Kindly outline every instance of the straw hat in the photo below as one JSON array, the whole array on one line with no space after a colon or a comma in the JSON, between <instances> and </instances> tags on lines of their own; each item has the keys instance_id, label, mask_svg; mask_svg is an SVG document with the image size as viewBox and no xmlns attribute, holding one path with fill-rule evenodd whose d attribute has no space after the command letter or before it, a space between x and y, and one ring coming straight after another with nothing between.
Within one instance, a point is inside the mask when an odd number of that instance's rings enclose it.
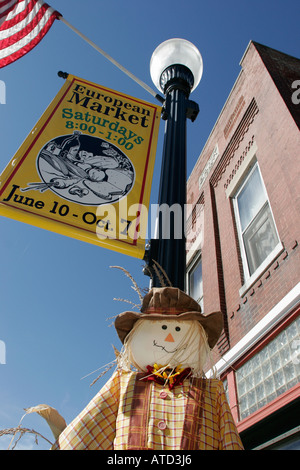
<instances>
[{"instance_id":1,"label":"straw hat","mask_svg":"<svg viewBox=\"0 0 300 470\"><path fill-rule=\"evenodd\" d=\"M208 343L211 349L215 346L219 338L223 328L223 318L222 313L218 311L206 315L202 314L200 305L192 298L178 288L170 287L163 287L161 288L152 288L149 292L143 299L142 307L140 312L127 311L120 314L116 317L115 324L115 328L122 343L135 324L139 319L152 320L170 319L187 320L198 320L206 332L208 339Z\"/></svg>"}]
</instances>

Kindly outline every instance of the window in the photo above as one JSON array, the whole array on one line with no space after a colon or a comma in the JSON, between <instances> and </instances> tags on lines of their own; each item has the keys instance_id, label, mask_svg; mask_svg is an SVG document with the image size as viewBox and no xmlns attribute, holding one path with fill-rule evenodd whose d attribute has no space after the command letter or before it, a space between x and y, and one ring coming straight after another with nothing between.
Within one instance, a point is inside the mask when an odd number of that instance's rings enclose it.
<instances>
[{"instance_id":1,"label":"window","mask_svg":"<svg viewBox=\"0 0 300 470\"><path fill-rule=\"evenodd\" d=\"M300 362L297 355L299 349L300 321L299 317L269 343L259 352L238 369L236 373L236 378L240 415L241 420L270 402L297 384L300 379Z\"/></svg>"},{"instance_id":2,"label":"window","mask_svg":"<svg viewBox=\"0 0 300 470\"><path fill-rule=\"evenodd\" d=\"M245 277L249 278L262 264L272 252L278 244L279 240L270 207L267 195L257 162L256 160L247 174L233 200L239 238L244 268Z\"/></svg>"},{"instance_id":3,"label":"window","mask_svg":"<svg viewBox=\"0 0 300 470\"><path fill-rule=\"evenodd\" d=\"M197 260L193 265L188 273L188 277L189 295L193 298L200 304L200 305L203 312L203 291L202 268L202 261L201 257L197 259Z\"/></svg>"}]
</instances>

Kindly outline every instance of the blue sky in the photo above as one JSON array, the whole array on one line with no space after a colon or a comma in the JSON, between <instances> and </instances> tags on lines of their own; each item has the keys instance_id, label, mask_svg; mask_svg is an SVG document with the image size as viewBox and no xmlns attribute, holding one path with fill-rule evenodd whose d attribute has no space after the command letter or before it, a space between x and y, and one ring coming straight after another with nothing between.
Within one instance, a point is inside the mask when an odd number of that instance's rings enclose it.
<instances>
[{"instance_id":1,"label":"blue sky","mask_svg":"<svg viewBox=\"0 0 300 470\"><path fill-rule=\"evenodd\" d=\"M114 329L106 319L127 309L127 305L112 299L116 297L138 300L132 289L130 280L120 271L109 267L116 264L128 269L141 287L148 287L148 278L142 274L143 261L2 217L0 221L0 338L6 346L6 364L0 364L0 429L17 425L25 408L43 403L53 406L62 414L68 423L78 414L108 378L110 372L90 388L90 384L97 374L81 380L87 374L114 359L112 344L119 348L120 344ZM200 114L194 123L188 122L188 174L190 173L240 71L239 63L251 39L299 58L299 2L292 0L212 1L192 0L172 0L145 2L138 0L72 0L50 0L49 4L60 11L65 18L115 59L154 89L150 76L149 64L152 53L159 43L173 37L182 37L194 43L199 49L203 57L204 69L202 80L190 97L200 105ZM56 73L62 70L104 86L156 104L155 99L92 48L61 22L56 21L47 35L34 50L18 61L0 70L0 79L6 83L6 104L0 104L0 130L1 136L0 173L4 169L64 82ZM150 203L157 203L164 125L161 121ZM51 440L51 432L40 416L30 415L23 420L23 426L35 429ZM25 437L18 448L48 449L48 444L41 440L37 448L31 437ZM6 449L9 439L0 437L0 449Z\"/></svg>"}]
</instances>

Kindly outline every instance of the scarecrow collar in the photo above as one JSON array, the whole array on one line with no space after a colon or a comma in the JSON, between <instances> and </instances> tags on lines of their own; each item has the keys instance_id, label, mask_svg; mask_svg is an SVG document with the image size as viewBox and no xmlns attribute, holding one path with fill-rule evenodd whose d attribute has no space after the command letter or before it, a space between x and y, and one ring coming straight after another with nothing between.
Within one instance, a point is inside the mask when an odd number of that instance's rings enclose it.
<instances>
[{"instance_id":1,"label":"scarecrow collar","mask_svg":"<svg viewBox=\"0 0 300 470\"><path fill-rule=\"evenodd\" d=\"M180 364L174 368L164 368L164 366L155 363L153 366L147 365L147 375L140 380L147 381L145 380L154 381L161 385L168 385L170 391L177 385L182 385L184 380L191 374L191 368L182 368Z\"/></svg>"}]
</instances>

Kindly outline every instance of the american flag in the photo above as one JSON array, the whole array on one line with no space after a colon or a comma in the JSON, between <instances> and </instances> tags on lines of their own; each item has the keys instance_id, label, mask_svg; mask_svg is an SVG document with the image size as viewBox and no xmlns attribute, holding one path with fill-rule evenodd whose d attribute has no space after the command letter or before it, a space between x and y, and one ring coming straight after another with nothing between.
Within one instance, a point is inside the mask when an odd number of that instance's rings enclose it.
<instances>
[{"instance_id":1,"label":"american flag","mask_svg":"<svg viewBox=\"0 0 300 470\"><path fill-rule=\"evenodd\" d=\"M4 67L15 61L33 49L41 40L49 30L55 20L62 16L46 3L41 0L0 0L0 68Z\"/></svg>"}]
</instances>

